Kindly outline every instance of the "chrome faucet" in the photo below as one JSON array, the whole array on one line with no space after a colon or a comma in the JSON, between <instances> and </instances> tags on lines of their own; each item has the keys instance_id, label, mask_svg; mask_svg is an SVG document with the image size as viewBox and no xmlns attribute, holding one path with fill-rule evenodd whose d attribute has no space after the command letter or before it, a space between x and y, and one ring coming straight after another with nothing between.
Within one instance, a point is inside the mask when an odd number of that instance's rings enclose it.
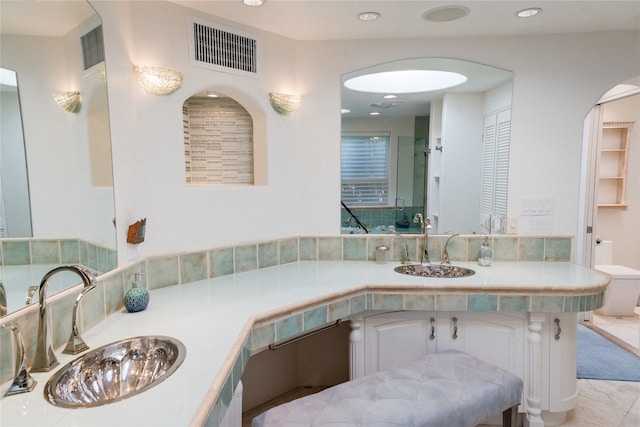
<instances>
[{"instance_id":1,"label":"chrome faucet","mask_svg":"<svg viewBox=\"0 0 640 427\"><path fill-rule=\"evenodd\" d=\"M86 269L80 266L74 265L65 265L53 269L44 275L39 287L39 319L37 343L31 370L33 372L46 372L57 366L58 362L53 350L51 336L47 326L48 325L46 311L46 292L49 281L52 276L61 271L72 271L79 275L82 280L84 287L77 299L73 309L72 330L70 341L82 341L77 332L77 307L81 299L86 293L94 288L93 281L93 275Z\"/></svg>"},{"instance_id":2,"label":"chrome faucet","mask_svg":"<svg viewBox=\"0 0 640 427\"><path fill-rule=\"evenodd\" d=\"M404 244L404 249L401 260L401 264L404 265L410 265L411 263L410 257L409 254L408 244L406 240L402 234L395 231L391 231L391 233L401 238Z\"/></svg>"},{"instance_id":3,"label":"chrome faucet","mask_svg":"<svg viewBox=\"0 0 640 427\"><path fill-rule=\"evenodd\" d=\"M17 368L11 385L5 394L5 396L9 396L32 391L35 387L37 383L31 376L27 366L25 349L23 337L17 324L13 323L0 325L0 328L8 328L12 330L14 338L19 354Z\"/></svg>"},{"instance_id":4,"label":"chrome faucet","mask_svg":"<svg viewBox=\"0 0 640 427\"><path fill-rule=\"evenodd\" d=\"M448 252L447 248L450 240L455 237L460 235L458 234L460 233L454 233L446 240L443 251L442 255L441 264L446 265L444 264L449 265L450 263ZM446 234L449 232L445 233Z\"/></svg>"},{"instance_id":5,"label":"chrome faucet","mask_svg":"<svg viewBox=\"0 0 640 427\"><path fill-rule=\"evenodd\" d=\"M413 222L420 225L421 229L421 232L424 236L424 248L421 265L425 266L430 266L430 261L428 251L428 232L431 227L431 223L429 218L425 219L421 213L417 213L414 217Z\"/></svg>"}]
</instances>

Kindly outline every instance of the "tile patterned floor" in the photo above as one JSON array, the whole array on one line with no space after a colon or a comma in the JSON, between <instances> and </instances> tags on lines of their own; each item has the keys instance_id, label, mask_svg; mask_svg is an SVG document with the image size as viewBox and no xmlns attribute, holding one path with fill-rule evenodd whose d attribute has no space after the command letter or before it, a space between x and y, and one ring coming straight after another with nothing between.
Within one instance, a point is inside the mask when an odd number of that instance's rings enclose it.
<instances>
[{"instance_id":1,"label":"tile patterned floor","mask_svg":"<svg viewBox=\"0 0 640 427\"><path fill-rule=\"evenodd\" d=\"M640 427L640 382L607 381L580 379L578 383L579 398L577 407L569 413L566 421L561 427ZM601 315L596 312L593 313L592 322L593 329L630 351L640 356L640 307L636 307L634 317L610 317Z\"/></svg>"},{"instance_id":2,"label":"tile patterned floor","mask_svg":"<svg viewBox=\"0 0 640 427\"><path fill-rule=\"evenodd\" d=\"M598 328L620 340L623 341L623 347L625 343L630 346L634 352L640 356L640 306L635 307L635 314L631 317L613 317L600 315L597 311L593 313L592 324Z\"/></svg>"}]
</instances>

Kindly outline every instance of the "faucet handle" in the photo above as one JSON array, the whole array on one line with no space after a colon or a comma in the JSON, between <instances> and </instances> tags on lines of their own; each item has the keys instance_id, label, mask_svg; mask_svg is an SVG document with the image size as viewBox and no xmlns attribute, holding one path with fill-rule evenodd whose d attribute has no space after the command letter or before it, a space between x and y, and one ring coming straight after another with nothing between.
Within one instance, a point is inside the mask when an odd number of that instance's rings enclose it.
<instances>
[{"instance_id":1,"label":"faucet handle","mask_svg":"<svg viewBox=\"0 0 640 427\"><path fill-rule=\"evenodd\" d=\"M37 383L32 377L29 372L26 360L26 355L23 338L20 330L17 324L13 323L0 325L0 328L7 328L11 329L20 355L18 359L19 360L19 364L17 368L13 382L5 394L5 396L9 396L32 391L35 387Z\"/></svg>"}]
</instances>

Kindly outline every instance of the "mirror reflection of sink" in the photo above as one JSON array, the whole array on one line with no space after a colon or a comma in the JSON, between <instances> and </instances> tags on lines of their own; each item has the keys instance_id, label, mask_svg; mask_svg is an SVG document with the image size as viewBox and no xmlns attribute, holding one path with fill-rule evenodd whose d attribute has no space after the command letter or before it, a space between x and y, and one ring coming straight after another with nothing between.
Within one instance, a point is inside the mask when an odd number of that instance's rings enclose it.
<instances>
[{"instance_id":1,"label":"mirror reflection of sink","mask_svg":"<svg viewBox=\"0 0 640 427\"><path fill-rule=\"evenodd\" d=\"M44 392L45 397L52 405L68 408L82 408L99 406L119 401L153 387L173 374L184 361L186 354L186 347L179 341L173 338L161 336L143 336L126 339L103 346L87 353L74 360L57 371L46 384Z\"/></svg>"},{"instance_id":2,"label":"mirror reflection of sink","mask_svg":"<svg viewBox=\"0 0 640 427\"><path fill-rule=\"evenodd\" d=\"M426 277L449 278L464 277L476 274L474 270L458 266L437 264L431 264L430 266L414 265L403 265L395 267L394 270L399 273L408 275Z\"/></svg>"}]
</instances>

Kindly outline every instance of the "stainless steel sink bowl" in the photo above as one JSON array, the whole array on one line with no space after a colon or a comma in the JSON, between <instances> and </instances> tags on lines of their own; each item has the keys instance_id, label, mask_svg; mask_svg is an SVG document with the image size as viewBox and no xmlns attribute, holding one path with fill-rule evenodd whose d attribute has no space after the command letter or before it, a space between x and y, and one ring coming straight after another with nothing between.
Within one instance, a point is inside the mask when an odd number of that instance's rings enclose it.
<instances>
[{"instance_id":1,"label":"stainless steel sink bowl","mask_svg":"<svg viewBox=\"0 0 640 427\"><path fill-rule=\"evenodd\" d=\"M44 391L45 398L53 405L68 408L82 408L99 406L119 401L153 387L173 374L184 361L186 354L186 347L179 341L173 338L162 336L141 336L118 341L93 350L77 358L57 371L46 384Z\"/></svg>"},{"instance_id":2,"label":"stainless steel sink bowl","mask_svg":"<svg viewBox=\"0 0 640 427\"><path fill-rule=\"evenodd\" d=\"M425 277L446 278L464 277L474 275L476 271L466 268L457 266L437 264L433 264L429 266L415 265L402 265L394 268L395 271L402 274Z\"/></svg>"}]
</instances>

